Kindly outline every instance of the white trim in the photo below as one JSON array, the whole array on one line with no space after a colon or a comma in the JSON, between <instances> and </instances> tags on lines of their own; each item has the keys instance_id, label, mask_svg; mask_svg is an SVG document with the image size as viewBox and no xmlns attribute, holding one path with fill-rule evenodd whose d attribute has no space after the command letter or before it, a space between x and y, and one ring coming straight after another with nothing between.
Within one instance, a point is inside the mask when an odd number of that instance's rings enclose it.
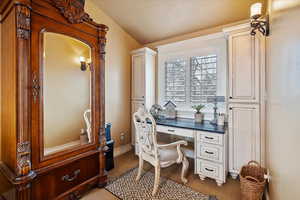
<instances>
[{"instance_id":1,"label":"white trim","mask_svg":"<svg viewBox=\"0 0 300 200\"><path fill-rule=\"evenodd\" d=\"M161 52L169 52L170 50L172 51L175 47L175 49L179 48L183 48L187 46L189 47L195 45L193 44L198 44L205 41L215 39L224 38L224 36L223 32L217 32L219 33L215 33L203 36L192 38L193 39L184 40L177 42L157 46L158 51Z\"/></svg>"},{"instance_id":2,"label":"white trim","mask_svg":"<svg viewBox=\"0 0 300 200\"><path fill-rule=\"evenodd\" d=\"M223 31L223 33L227 34L234 31L239 31L245 29L250 28L250 20L249 23L240 24L235 26L225 28L221 31Z\"/></svg>"},{"instance_id":3,"label":"white trim","mask_svg":"<svg viewBox=\"0 0 300 200\"><path fill-rule=\"evenodd\" d=\"M131 143L127 143L129 144L118 146L120 147L114 148L114 157L115 157L119 156L128 152L132 149L132 147Z\"/></svg>"},{"instance_id":4,"label":"white trim","mask_svg":"<svg viewBox=\"0 0 300 200\"><path fill-rule=\"evenodd\" d=\"M142 48L131 51L132 56L134 54L143 54L148 53L152 55L156 55L157 53L157 52L147 47Z\"/></svg>"}]
</instances>

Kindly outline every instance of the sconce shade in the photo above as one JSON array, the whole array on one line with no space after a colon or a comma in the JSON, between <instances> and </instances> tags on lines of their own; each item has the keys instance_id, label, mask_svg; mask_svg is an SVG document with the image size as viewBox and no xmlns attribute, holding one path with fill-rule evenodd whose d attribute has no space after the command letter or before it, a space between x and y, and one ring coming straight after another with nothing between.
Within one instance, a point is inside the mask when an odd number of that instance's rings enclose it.
<instances>
[{"instance_id":1,"label":"sconce shade","mask_svg":"<svg viewBox=\"0 0 300 200\"><path fill-rule=\"evenodd\" d=\"M80 56L79 60L81 61L79 62L85 62L85 58L86 57Z\"/></svg>"},{"instance_id":2,"label":"sconce shade","mask_svg":"<svg viewBox=\"0 0 300 200\"><path fill-rule=\"evenodd\" d=\"M262 14L262 3L256 3L252 5L251 8L251 18L256 19L258 19Z\"/></svg>"}]
</instances>

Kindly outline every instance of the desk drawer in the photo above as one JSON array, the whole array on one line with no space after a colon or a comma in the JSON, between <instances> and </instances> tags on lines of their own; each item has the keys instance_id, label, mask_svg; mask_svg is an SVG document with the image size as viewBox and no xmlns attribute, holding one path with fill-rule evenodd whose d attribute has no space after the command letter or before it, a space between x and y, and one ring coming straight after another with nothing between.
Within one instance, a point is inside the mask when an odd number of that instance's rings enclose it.
<instances>
[{"instance_id":1,"label":"desk drawer","mask_svg":"<svg viewBox=\"0 0 300 200\"><path fill-rule=\"evenodd\" d=\"M197 133L197 139L200 143L201 142L212 144L222 145L224 144L223 137L225 135L221 134L207 132L203 132L199 131Z\"/></svg>"},{"instance_id":2,"label":"desk drawer","mask_svg":"<svg viewBox=\"0 0 300 200\"><path fill-rule=\"evenodd\" d=\"M201 142L197 144L197 157L208 160L222 163L223 161L223 147L217 146L218 145L213 145L202 143Z\"/></svg>"},{"instance_id":3,"label":"desk drawer","mask_svg":"<svg viewBox=\"0 0 300 200\"><path fill-rule=\"evenodd\" d=\"M194 131L189 129L178 128L174 127L167 126L157 125L157 132L167 133L168 134L180 136L185 137L192 137L193 139L194 135Z\"/></svg>"},{"instance_id":4,"label":"desk drawer","mask_svg":"<svg viewBox=\"0 0 300 200\"><path fill-rule=\"evenodd\" d=\"M197 159L197 173L203 175L203 176L212 178L218 180L224 180L224 169L222 164L219 164L204 160L200 159Z\"/></svg>"}]
</instances>

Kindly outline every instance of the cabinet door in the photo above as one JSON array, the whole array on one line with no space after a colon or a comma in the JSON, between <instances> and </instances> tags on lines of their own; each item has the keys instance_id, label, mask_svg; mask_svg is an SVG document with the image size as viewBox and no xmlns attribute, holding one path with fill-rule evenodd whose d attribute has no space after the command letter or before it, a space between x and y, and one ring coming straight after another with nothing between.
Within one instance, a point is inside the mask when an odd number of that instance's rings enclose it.
<instances>
[{"instance_id":1,"label":"cabinet door","mask_svg":"<svg viewBox=\"0 0 300 200\"><path fill-rule=\"evenodd\" d=\"M144 106L144 101L133 101L132 103L131 112L132 110L131 115L132 118L133 114L133 113L137 112L138 109L142 106ZM131 122L131 130L132 136L131 134L132 141L132 145L135 145L135 140L136 142L135 135L136 135L135 132L135 127L132 119Z\"/></svg>"},{"instance_id":2,"label":"cabinet door","mask_svg":"<svg viewBox=\"0 0 300 200\"><path fill-rule=\"evenodd\" d=\"M145 94L145 56L142 54L138 54L140 55L133 55L132 58L132 100L144 100Z\"/></svg>"},{"instance_id":3,"label":"cabinet door","mask_svg":"<svg viewBox=\"0 0 300 200\"><path fill-rule=\"evenodd\" d=\"M252 105L232 104L229 108L229 166L230 172L239 173L240 168L247 163L252 160L256 161L261 162L261 145L259 107L258 105Z\"/></svg>"},{"instance_id":4,"label":"cabinet door","mask_svg":"<svg viewBox=\"0 0 300 200\"><path fill-rule=\"evenodd\" d=\"M260 40L260 36L251 36L249 32L245 32L234 34L229 36L229 102L240 102L259 103L259 75L261 55Z\"/></svg>"}]
</instances>

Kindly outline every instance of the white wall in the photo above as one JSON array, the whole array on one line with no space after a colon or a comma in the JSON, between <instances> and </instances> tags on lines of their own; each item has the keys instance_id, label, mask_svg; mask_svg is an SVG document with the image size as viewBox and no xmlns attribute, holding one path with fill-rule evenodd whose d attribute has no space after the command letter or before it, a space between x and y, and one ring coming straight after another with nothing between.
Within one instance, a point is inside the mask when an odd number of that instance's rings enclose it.
<instances>
[{"instance_id":1,"label":"white wall","mask_svg":"<svg viewBox=\"0 0 300 200\"><path fill-rule=\"evenodd\" d=\"M96 1L98 0L86 0L86 12L98 23L102 23L108 26L109 30L107 34L107 37L105 74L105 114L106 122L112 122L112 136L115 141L115 147L124 144L130 143L131 135L130 136L131 128L131 110L130 112L131 105L130 101L131 91L131 57L130 52L135 49L136 49L142 46L110 17L100 9ZM120 133L125 133L125 141L120 142Z\"/></svg>"},{"instance_id":2,"label":"white wall","mask_svg":"<svg viewBox=\"0 0 300 200\"><path fill-rule=\"evenodd\" d=\"M267 49L267 88L268 92L267 115L267 152L268 166L272 177L270 185L270 200L295 200L300 198L300 131L299 127L300 117L300 0L269 0L269 6L271 17L271 34L267 41L268 44Z\"/></svg>"}]
</instances>

